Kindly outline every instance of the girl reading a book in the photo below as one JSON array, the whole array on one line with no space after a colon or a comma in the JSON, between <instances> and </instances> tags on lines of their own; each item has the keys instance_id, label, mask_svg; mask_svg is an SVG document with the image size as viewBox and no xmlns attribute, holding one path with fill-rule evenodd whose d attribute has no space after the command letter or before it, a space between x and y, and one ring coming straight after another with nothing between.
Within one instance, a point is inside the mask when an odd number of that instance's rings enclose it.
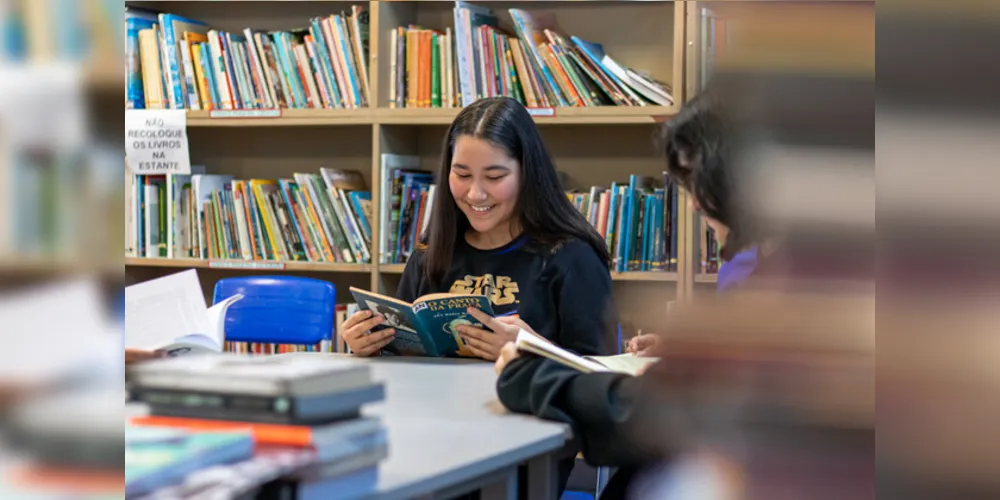
<instances>
[{"instance_id":1,"label":"girl reading a book","mask_svg":"<svg viewBox=\"0 0 1000 500\"><path fill-rule=\"evenodd\" d=\"M617 319L612 294L607 246L589 223L569 202L558 179L557 170L528 111L514 99L500 97L481 100L462 110L448 130L437 181L448 189L438 189L427 232L408 261L395 297L408 302L430 293L474 294L489 297L494 314L510 324L530 324L541 337L581 355L603 354L617 330ZM392 328L369 333L385 319L366 310L351 316L345 323L343 337L354 353L361 356L377 355L393 341ZM496 360L503 345L514 339L508 334L463 325L458 331L469 350L485 360Z\"/></svg>"}]
</instances>

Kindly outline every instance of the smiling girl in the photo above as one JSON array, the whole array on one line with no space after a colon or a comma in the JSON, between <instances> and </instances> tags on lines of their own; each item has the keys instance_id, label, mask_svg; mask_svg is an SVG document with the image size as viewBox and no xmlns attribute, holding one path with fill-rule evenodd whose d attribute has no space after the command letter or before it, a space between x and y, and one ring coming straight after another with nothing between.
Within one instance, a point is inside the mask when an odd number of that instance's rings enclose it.
<instances>
[{"instance_id":1,"label":"smiling girl","mask_svg":"<svg viewBox=\"0 0 1000 500\"><path fill-rule=\"evenodd\" d=\"M489 296L495 315L520 318L547 340L583 355L606 354L605 347L617 329L617 315L613 304L607 245L582 215L570 204L558 179L555 166L529 113L519 102L508 98L492 98L479 101L461 111L450 127L445 140L442 163L436 178L439 185L447 183L448 189L438 189L427 233L407 264L395 296L409 302L424 294L447 292ZM361 356L375 355L393 340L393 330L369 331L385 320L364 310L347 319L343 337L354 353ZM511 335L465 327L460 331L469 349L485 360L495 360Z\"/></svg>"}]
</instances>

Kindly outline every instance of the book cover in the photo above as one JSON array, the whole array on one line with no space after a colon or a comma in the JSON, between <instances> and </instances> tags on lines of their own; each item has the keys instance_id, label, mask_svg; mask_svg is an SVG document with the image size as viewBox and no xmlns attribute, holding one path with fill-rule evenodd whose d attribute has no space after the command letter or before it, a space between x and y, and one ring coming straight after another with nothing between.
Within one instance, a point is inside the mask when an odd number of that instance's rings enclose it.
<instances>
[{"instance_id":1,"label":"book cover","mask_svg":"<svg viewBox=\"0 0 1000 500\"><path fill-rule=\"evenodd\" d=\"M481 295L433 294L420 297L412 304L390 297L352 287L351 292L361 309L383 315L387 320L372 331L378 331L390 328L395 328L395 340L386 347L387 351L401 355L440 357L475 357L457 331L458 326L465 325L486 329L483 324L467 313L468 308L476 308L491 316L494 314L488 298Z\"/></svg>"}]
</instances>

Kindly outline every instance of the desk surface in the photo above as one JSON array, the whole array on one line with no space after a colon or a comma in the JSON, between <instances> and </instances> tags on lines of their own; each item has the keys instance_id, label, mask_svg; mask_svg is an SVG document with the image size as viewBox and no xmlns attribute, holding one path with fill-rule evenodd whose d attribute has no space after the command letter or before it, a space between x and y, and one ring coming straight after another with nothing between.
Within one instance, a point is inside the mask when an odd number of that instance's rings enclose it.
<instances>
[{"instance_id":1,"label":"desk surface","mask_svg":"<svg viewBox=\"0 0 1000 500\"><path fill-rule=\"evenodd\" d=\"M496 376L490 363L472 361L401 358L374 358L370 361L375 378L386 383L386 401L364 409L365 414L381 416L389 431L389 458L381 465L377 495L381 498L412 498L463 482L561 448L569 434L568 426L507 412L497 400L495 389Z\"/></svg>"}]
</instances>

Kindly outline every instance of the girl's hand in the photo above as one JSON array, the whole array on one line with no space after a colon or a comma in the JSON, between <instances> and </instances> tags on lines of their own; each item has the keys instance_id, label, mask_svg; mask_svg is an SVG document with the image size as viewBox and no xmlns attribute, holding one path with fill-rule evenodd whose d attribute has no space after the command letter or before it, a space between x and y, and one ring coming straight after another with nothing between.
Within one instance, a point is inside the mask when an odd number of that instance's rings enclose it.
<instances>
[{"instance_id":1,"label":"girl's hand","mask_svg":"<svg viewBox=\"0 0 1000 500\"><path fill-rule=\"evenodd\" d=\"M652 349L656 344L660 336L654 333L652 334L645 334L636 336L629 341L626 347L626 352L634 354L638 356L650 356L652 352Z\"/></svg>"},{"instance_id":2,"label":"girl's hand","mask_svg":"<svg viewBox=\"0 0 1000 500\"><path fill-rule=\"evenodd\" d=\"M519 352L514 343L509 342L503 346L497 359L494 366L496 374L499 376L510 362L519 357Z\"/></svg>"},{"instance_id":3,"label":"girl's hand","mask_svg":"<svg viewBox=\"0 0 1000 500\"><path fill-rule=\"evenodd\" d=\"M459 326L459 333L471 351L476 355L486 360L495 361L499 358L500 352L504 345L515 340L520 329L516 324L509 324L500 320L504 318L494 318L475 308L470 308L466 311L492 331L468 326Z\"/></svg>"},{"instance_id":4,"label":"girl's hand","mask_svg":"<svg viewBox=\"0 0 1000 500\"><path fill-rule=\"evenodd\" d=\"M139 349L125 348L125 366L148 360L160 358L165 356L165 353L158 351L151 351Z\"/></svg>"},{"instance_id":5,"label":"girl's hand","mask_svg":"<svg viewBox=\"0 0 1000 500\"><path fill-rule=\"evenodd\" d=\"M395 329L387 329L372 333L371 329L383 323L385 318L380 315L375 315L369 310L363 310L354 314L345 321L342 327L344 331L341 336L355 355L362 357L368 357L376 354L394 339Z\"/></svg>"}]
</instances>

